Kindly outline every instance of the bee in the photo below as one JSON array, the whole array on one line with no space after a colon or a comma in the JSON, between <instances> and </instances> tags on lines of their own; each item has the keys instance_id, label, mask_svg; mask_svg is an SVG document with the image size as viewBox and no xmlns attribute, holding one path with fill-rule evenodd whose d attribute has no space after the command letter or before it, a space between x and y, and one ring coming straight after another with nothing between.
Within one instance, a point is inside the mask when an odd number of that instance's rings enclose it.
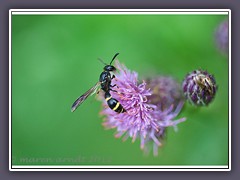
<instances>
[{"instance_id":1,"label":"bee","mask_svg":"<svg viewBox=\"0 0 240 180\"><path fill-rule=\"evenodd\" d=\"M73 112L91 95L95 94L96 93L101 89L105 92L105 98L109 107L116 112L121 113L126 112L126 111L123 107L119 102L119 101L111 97L110 91L112 91L117 92L117 91L112 89L112 88L117 85L112 85L111 82L114 77L115 79L115 76L110 74L112 73L110 72L115 72L116 70L116 68L112 65L111 65L114 60L118 55L120 53L116 53L112 59L109 65L108 65L105 63L100 59L99 60L105 64L103 71L100 75L99 80L95 85L88 90L82 95L76 99L72 105L71 110Z\"/></svg>"}]
</instances>

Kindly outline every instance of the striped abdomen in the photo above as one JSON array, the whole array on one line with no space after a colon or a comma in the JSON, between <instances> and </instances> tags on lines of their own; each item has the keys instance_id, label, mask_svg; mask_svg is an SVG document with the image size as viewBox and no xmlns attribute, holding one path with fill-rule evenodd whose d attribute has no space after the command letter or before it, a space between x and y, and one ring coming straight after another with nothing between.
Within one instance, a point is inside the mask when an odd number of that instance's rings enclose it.
<instances>
[{"instance_id":1,"label":"striped abdomen","mask_svg":"<svg viewBox=\"0 0 240 180\"><path fill-rule=\"evenodd\" d=\"M113 98L112 97L110 93L108 92L105 93L105 98L109 107L116 112L121 113L126 112L126 111L119 102L119 101Z\"/></svg>"}]
</instances>

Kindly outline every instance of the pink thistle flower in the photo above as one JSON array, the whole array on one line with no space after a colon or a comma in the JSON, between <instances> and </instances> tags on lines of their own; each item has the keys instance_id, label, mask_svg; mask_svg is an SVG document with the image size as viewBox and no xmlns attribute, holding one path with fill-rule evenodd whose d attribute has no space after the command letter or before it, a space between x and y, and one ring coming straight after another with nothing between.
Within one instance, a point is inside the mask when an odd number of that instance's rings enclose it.
<instances>
[{"instance_id":1,"label":"pink thistle flower","mask_svg":"<svg viewBox=\"0 0 240 180\"><path fill-rule=\"evenodd\" d=\"M166 128L170 126L174 127L176 131L176 125L181 122L185 121L185 118L181 118L177 120L173 120L179 113L183 106L183 101L179 101L176 107L174 103L163 109L159 105L159 103L152 102L151 99L156 97L156 90L153 97L152 87L158 85L158 84L153 83L142 81L142 83L138 83L138 74L129 70L123 65L116 61L115 67L119 70L116 74L116 77L112 81L112 85L116 84L116 87L113 89L118 92L110 91L113 98L117 99L127 112L122 113L118 113L110 109L104 99L103 104L104 108L100 114L104 115L104 119L103 126L108 129L116 128L116 132L115 137L118 138L123 137L123 142L130 137L133 143L138 137L140 140L140 148L148 153L151 148L152 143L153 151L154 155L157 156L158 152L158 148L162 145L161 141L164 136Z\"/></svg>"},{"instance_id":2,"label":"pink thistle flower","mask_svg":"<svg viewBox=\"0 0 240 180\"><path fill-rule=\"evenodd\" d=\"M220 51L227 54L229 49L229 24L228 20L225 20L221 22L218 26L215 33L215 38L216 44Z\"/></svg>"},{"instance_id":3,"label":"pink thistle flower","mask_svg":"<svg viewBox=\"0 0 240 180\"><path fill-rule=\"evenodd\" d=\"M184 99L183 93L181 87L181 86L176 80L171 77L167 76L160 76L151 79L147 79L146 84L147 82L147 88L150 88L152 93L151 97L149 98L149 102L156 105L163 110L168 108L172 105L174 106L174 110L180 102L185 100Z\"/></svg>"}]
</instances>

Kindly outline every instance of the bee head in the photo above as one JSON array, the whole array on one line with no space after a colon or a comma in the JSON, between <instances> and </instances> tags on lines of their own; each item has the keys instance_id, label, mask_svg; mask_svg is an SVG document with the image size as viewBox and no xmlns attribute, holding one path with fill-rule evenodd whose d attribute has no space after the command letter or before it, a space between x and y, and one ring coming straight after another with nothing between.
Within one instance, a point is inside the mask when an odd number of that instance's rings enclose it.
<instances>
[{"instance_id":1,"label":"bee head","mask_svg":"<svg viewBox=\"0 0 240 180\"><path fill-rule=\"evenodd\" d=\"M110 65L106 65L104 68L104 71L116 71L116 68L114 66Z\"/></svg>"}]
</instances>

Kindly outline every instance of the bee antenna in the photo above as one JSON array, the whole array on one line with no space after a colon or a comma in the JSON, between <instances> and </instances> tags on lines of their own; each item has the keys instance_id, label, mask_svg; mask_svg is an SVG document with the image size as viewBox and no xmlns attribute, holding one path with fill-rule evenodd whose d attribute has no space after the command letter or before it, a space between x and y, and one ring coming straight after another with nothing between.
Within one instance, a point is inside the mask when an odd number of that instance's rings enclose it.
<instances>
[{"instance_id":1,"label":"bee antenna","mask_svg":"<svg viewBox=\"0 0 240 180\"><path fill-rule=\"evenodd\" d=\"M99 61L105 65L107 65L102 59L98 58Z\"/></svg>"},{"instance_id":2,"label":"bee antenna","mask_svg":"<svg viewBox=\"0 0 240 180\"><path fill-rule=\"evenodd\" d=\"M112 59L110 63L110 66L111 64L114 60L119 54L120 53L116 53Z\"/></svg>"}]
</instances>

